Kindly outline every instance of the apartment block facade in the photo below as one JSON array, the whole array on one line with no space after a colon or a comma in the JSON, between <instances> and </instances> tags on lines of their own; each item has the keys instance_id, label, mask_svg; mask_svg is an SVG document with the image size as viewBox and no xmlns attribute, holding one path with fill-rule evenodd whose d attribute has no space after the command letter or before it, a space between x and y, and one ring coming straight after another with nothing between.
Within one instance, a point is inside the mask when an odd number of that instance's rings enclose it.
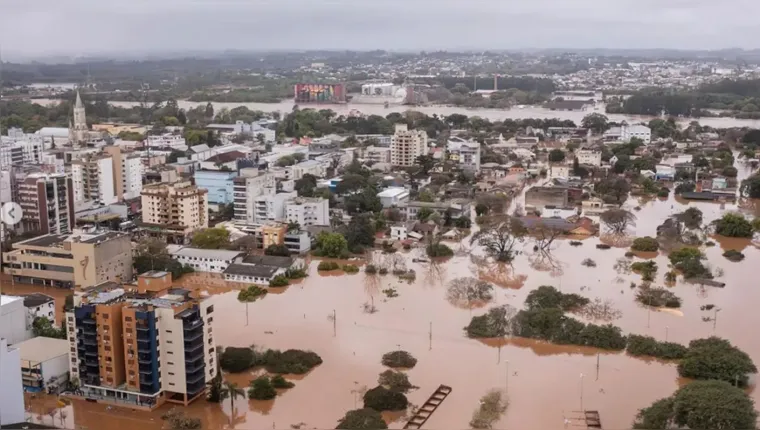
<instances>
[{"instance_id":1,"label":"apartment block facade","mask_svg":"<svg viewBox=\"0 0 760 430\"><path fill-rule=\"evenodd\" d=\"M310 198L298 197L286 202L285 213L287 223L298 223L301 227L310 226L323 226L330 225L329 208L329 200L322 198Z\"/></svg>"},{"instance_id":2,"label":"apartment block facade","mask_svg":"<svg viewBox=\"0 0 760 430\"><path fill-rule=\"evenodd\" d=\"M174 233L187 234L195 230L208 227L208 190L198 188L187 179L172 183L159 183L144 186L141 193L143 217L143 223L158 227Z\"/></svg>"},{"instance_id":3,"label":"apartment block facade","mask_svg":"<svg viewBox=\"0 0 760 430\"><path fill-rule=\"evenodd\" d=\"M72 232L75 225L73 188L72 180L64 174L51 174L36 173L28 175L18 186L19 203L23 211L23 215L19 228L25 232L37 232L41 234L64 234Z\"/></svg>"},{"instance_id":4,"label":"apartment block facade","mask_svg":"<svg viewBox=\"0 0 760 430\"><path fill-rule=\"evenodd\" d=\"M115 179L114 164L112 157L107 155L100 155L72 162L71 167L74 196L75 203L90 202L98 202L104 205L108 205L118 202ZM121 190L121 177L119 174L119 190Z\"/></svg>"},{"instance_id":5,"label":"apartment block facade","mask_svg":"<svg viewBox=\"0 0 760 430\"><path fill-rule=\"evenodd\" d=\"M234 217L235 221L245 224L255 224L255 213L254 209L255 201L260 195L276 193L276 179L274 174L269 173L259 174L258 168L247 168L241 169L240 176L233 179Z\"/></svg>"},{"instance_id":6,"label":"apartment block facade","mask_svg":"<svg viewBox=\"0 0 760 430\"><path fill-rule=\"evenodd\" d=\"M68 339L71 347L70 362L71 376L79 378L83 398L103 400L133 408L153 409L166 402L186 405L204 394L206 383L216 375L216 347L213 337L213 306L210 301L191 298L188 290L172 288L171 274L164 272L149 272L139 276L137 287L128 289L118 283L105 283L84 291L74 297L74 311L67 313Z\"/></svg>"},{"instance_id":7,"label":"apartment block facade","mask_svg":"<svg viewBox=\"0 0 760 430\"><path fill-rule=\"evenodd\" d=\"M406 124L396 124L395 129L395 133L392 138L391 147L391 165L405 167L414 165L418 156L426 154L428 149L428 138L425 130L409 130Z\"/></svg>"},{"instance_id":8,"label":"apartment block facade","mask_svg":"<svg viewBox=\"0 0 760 430\"><path fill-rule=\"evenodd\" d=\"M84 288L108 281L128 280L132 278L132 249L129 235L118 232L109 231L88 233L78 232L68 235L44 235L13 244L13 251L3 253L4 272L11 275L15 282L68 288L79 287Z\"/></svg>"}]
</instances>

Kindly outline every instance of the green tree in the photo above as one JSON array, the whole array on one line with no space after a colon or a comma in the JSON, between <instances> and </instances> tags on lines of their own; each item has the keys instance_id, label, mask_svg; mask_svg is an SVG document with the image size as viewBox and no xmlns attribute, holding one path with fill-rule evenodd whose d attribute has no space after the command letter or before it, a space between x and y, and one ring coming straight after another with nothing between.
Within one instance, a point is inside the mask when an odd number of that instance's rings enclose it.
<instances>
[{"instance_id":1,"label":"green tree","mask_svg":"<svg viewBox=\"0 0 760 430\"><path fill-rule=\"evenodd\" d=\"M249 369L253 366L256 360L256 357L253 350L249 347L226 347L223 352L220 358L220 365L223 370L232 373L239 373Z\"/></svg>"},{"instance_id":2,"label":"green tree","mask_svg":"<svg viewBox=\"0 0 760 430\"><path fill-rule=\"evenodd\" d=\"M342 419L340 419L336 429L355 430L369 430L388 429L387 425L378 411L370 408L364 408L348 411Z\"/></svg>"},{"instance_id":3,"label":"green tree","mask_svg":"<svg viewBox=\"0 0 760 430\"><path fill-rule=\"evenodd\" d=\"M220 227L218 228L209 228L198 231L193 234L191 241L193 247L204 249L226 249L230 244L230 232L224 228Z\"/></svg>"},{"instance_id":4,"label":"green tree","mask_svg":"<svg viewBox=\"0 0 760 430\"><path fill-rule=\"evenodd\" d=\"M714 222L716 234L728 237L734 237L751 238L753 235L753 229L750 221L740 214L736 213L726 213L719 219Z\"/></svg>"},{"instance_id":5,"label":"green tree","mask_svg":"<svg viewBox=\"0 0 760 430\"><path fill-rule=\"evenodd\" d=\"M57 328L54 326L52 321L46 317L35 317L32 325L32 329L34 336L49 337L49 338L66 339L67 335L65 327Z\"/></svg>"},{"instance_id":6,"label":"green tree","mask_svg":"<svg viewBox=\"0 0 760 430\"><path fill-rule=\"evenodd\" d=\"M431 192L429 190L425 189L420 192L417 198L418 201L425 202L434 202L435 200L435 195Z\"/></svg>"},{"instance_id":7,"label":"green tree","mask_svg":"<svg viewBox=\"0 0 760 430\"><path fill-rule=\"evenodd\" d=\"M757 368L747 353L734 346L727 340L715 337L690 341L688 352L678 366L679 375L689 378L705 380L721 380L743 387L748 384L748 374L757 373Z\"/></svg>"},{"instance_id":8,"label":"green tree","mask_svg":"<svg viewBox=\"0 0 760 430\"><path fill-rule=\"evenodd\" d=\"M290 256L290 252L286 245L282 244L272 244L265 249L264 254L271 256L283 256L285 257Z\"/></svg>"},{"instance_id":9,"label":"green tree","mask_svg":"<svg viewBox=\"0 0 760 430\"><path fill-rule=\"evenodd\" d=\"M258 400L270 400L276 397L277 393L275 388L272 385L269 376L260 376L252 381L250 387L248 391L248 398Z\"/></svg>"},{"instance_id":10,"label":"green tree","mask_svg":"<svg viewBox=\"0 0 760 430\"><path fill-rule=\"evenodd\" d=\"M364 407L373 409L377 411L394 411L407 409L408 401L405 395L399 392L389 390L382 386L378 386L367 391L364 395Z\"/></svg>"},{"instance_id":11,"label":"green tree","mask_svg":"<svg viewBox=\"0 0 760 430\"><path fill-rule=\"evenodd\" d=\"M370 248L374 246L376 229L374 221L371 214L367 213L363 213L353 216L351 220L346 227L341 230L347 243L348 248L350 252L358 254L363 252L365 248Z\"/></svg>"},{"instance_id":12,"label":"green tree","mask_svg":"<svg viewBox=\"0 0 760 430\"><path fill-rule=\"evenodd\" d=\"M582 119L581 124L582 128L590 129L597 134L601 134L609 128L607 116L597 113L592 113L587 115Z\"/></svg>"},{"instance_id":13,"label":"green tree","mask_svg":"<svg viewBox=\"0 0 760 430\"><path fill-rule=\"evenodd\" d=\"M742 390L722 381L696 381L683 386L671 397L654 402L651 406L640 410L633 425L633 429L660 429L679 428L702 429L751 429L756 427L757 413L754 408L753 402L746 393Z\"/></svg>"},{"instance_id":14,"label":"green tree","mask_svg":"<svg viewBox=\"0 0 760 430\"><path fill-rule=\"evenodd\" d=\"M683 223L685 227L691 229L695 229L700 227L702 223L703 219L703 215L700 209L694 207L690 207L683 212L676 215L677 220Z\"/></svg>"},{"instance_id":15,"label":"green tree","mask_svg":"<svg viewBox=\"0 0 760 430\"><path fill-rule=\"evenodd\" d=\"M760 174L756 173L742 181L740 190L743 196L755 199L760 198Z\"/></svg>"},{"instance_id":16,"label":"green tree","mask_svg":"<svg viewBox=\"0 0 760 430\"><path fill-rule=\"evenodd\" d=\"M566 157L565 152L560 149L554 149L549 152L548 158L550 162L562 162Z\"/></svg>"},{"instance_id":17,"label":"green tree","mask_svg":"<svg viewBox=\"0 0 760 430\"><path fill-rule=\"evenodd\" d=\"M425 207L421 207L417 213L417 219L423 222L427 221L431 216L434 213L432 209Z\"/></svg>"},{"instance_id":18,"label":"green tree","mask_svg":"<svg viewBox=\"0 0 760 430\"><path fill-rule=\"evenodd\" d=\"M415 387L409 382L408 376L404 373L399 371L388 369L380 374L378 380L378 384L387 388L392 391L405 393Z\"/></svg>"},{"instance_id":19,"label":"green tree","mask_svg":"<svg viewBox=\"0 0 760 430\"><path fill-rule=\"evenodd\" d=\"M316 242L316 250L318 255L326 257L337 258L341 258L347 256L348 252L348 243L345 237L338 233L321 232L317 237Z\"/></svg>"},{"instance_id":20,"label":"green tree","mask_svg":"<svg viewBox=\"0 0 760 430\"><path fill-rule=\"evenodd\" d=\"M639 238L636 238L632 244L631 249L635 251L646 252L654 252L659 249L659 245L658 241L654 238L650 237L643 237Z\"/></svg>"},{"instance_id":21,"label":"green tree","mask_svg":"<svg viewBox=\"0 0 760 430\"><path fill-rule=\"evenodd\" d=\"M415 160L415 164L419 165L421 170L420 170L422 174L427 175L431 169L435 166L435 161L432 156L428 155L419 155Z\"/></svg>"},{"instance_id":22,"label":"green tree","mask_svg":"<svg viewBox=\"0 0 760 430\"><path fill-rule=\"evenodd\" d=\"M295 180L294 188L297 192L299 196L306 197L314 197L314 191L317 185L317 179L314 175L308 174L304 174L301 179Z\"/></svg>"}]
</instances>

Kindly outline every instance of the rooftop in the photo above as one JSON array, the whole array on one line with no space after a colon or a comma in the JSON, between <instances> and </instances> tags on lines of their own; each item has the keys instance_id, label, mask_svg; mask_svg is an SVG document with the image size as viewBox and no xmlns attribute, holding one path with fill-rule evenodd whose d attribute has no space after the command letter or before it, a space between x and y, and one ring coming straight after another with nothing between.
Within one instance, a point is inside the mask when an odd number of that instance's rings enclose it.
<instances>
[{"instance_id":1,"label":"rooftop","mask_svg":"<svg viewBox=\"0 0 760 430\"><path fill-rule=\"evenodd\" d=\"M40 293L34 293L27 295L23 296L24 302L24 307L37 307L55 300L53 297Z\"/></svg>"},{"instance_id":2,"label":"rooftop","mask_svg":"<svg viewBox=\"0 0 760 430\"><path fill-rule=\"evenodd\" d=\"M23 298L18 296L0 295L0 306L4 306L5 305L22 299Z\"/></svg>"},{"instance_id":3,"label":"rooftop","mask_svg":"<svg viewBox=\"0 0 760 430\"><path fill-rule=\"evenodd\" d=\"M252 264L266 266L271 266L281 268L288 268L293 265L293 260L291 257L275 256L269 256L265 255L261 256L252 255L244 258L243 262L247 264Z\"/></svg>"},{"instance_id":4,"label":"rooftop","mask_svg":"<svg viewBox=\"0 0 760 430\"><path fill-rule=\"evenodd\" d=\"M205 259L222 260L226 261L231 260L239 256L242 252L227 250L211 250L188 247L178 247L169 251L171 255L178 256L191 257Z\"/></svg>"},{"instance_id":5,"label":"rooftop","mask_svg":"<svg viewBox=\"0 0 760 430\"><path fill-rule=\"evenodd\" d=\"M20 351L20 359L38 363L42 363L61 356L68 356L69 352L69 344L68 340L38 336L13 345Z\"/></svg>"},{"instance_id":6,"label":"rooftop","mask_svg":"<svg viewBox=\"0 0 760 430\"><path fill-rule=\"evenodd\" d=\"M224 272L226 274L248 276L268 278L274 275L278 268L273 266L250 264L230 264Z\"/></svg>"},{"instance_id":7,"label":"rooftop","mask_svg":"<svg viewBox=\"0 0 760 430\"><path fill-rule=\"evenodd\" d=\"M404 188L398 187L392 187L388 188L377 194L377 198L390 198L397 197L404 194L409 194L409 191Z\"/></svg>"}]
</instances>

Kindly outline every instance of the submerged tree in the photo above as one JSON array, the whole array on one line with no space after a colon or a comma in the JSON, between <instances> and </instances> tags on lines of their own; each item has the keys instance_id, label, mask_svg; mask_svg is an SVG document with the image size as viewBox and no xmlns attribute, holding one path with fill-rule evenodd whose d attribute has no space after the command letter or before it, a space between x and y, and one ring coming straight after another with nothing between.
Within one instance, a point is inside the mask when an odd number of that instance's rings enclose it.
<instances>
[{"instance_id":1,"label":"submerged tree","mask_svg":"<svg viewBox=\"0 0 760 430\"><path fill-rule=\"evenodd\" d=\"M629 226L635 226L636 216L632 213L623 209L610 209L601 214L600 219L613 234L621 235L625 233Z\"/></svg>"},{"instance_id":2,"label":"submerged tree","mask_svg":"<svg viewBox=\"0 0 760 430\"><path fill-rule=\"evenodd\" d=\"M470 243L477 243L485 248L486 252L500 262L509 262L513 260L515 256L515 247L524 240L525 228L517 218L501 217L499 219L483 226L479 231L472 236Z\"/></svg>"},{"instance_id":3,"label":"submerged tree","mask_svg":"<svg viewBox=\"0 0 760 430\"><path fill-rule=\"evenodd\" d=\"M335 429L358 430L379 430L388 428L380 413L376 410L371 408L364 408L348 411L343 418L342 417Z\"/></svg>"},{"instance_id":4,"label":"submerged tree","mask_svg":"<svg viewBox=\"0 0 760 430\"><path fill-rule=\"evenodd\" d=\"M469 424L474 429L491 429L494 423L496 423L506 411L509 403L505 395L499 390L491 390L481 398L479 407L473 414L472 418Z\"/></svg>"},{"instance_id":5,"label":"submerged tree","mask_svg":"<svg viewBox=\"0 0 760 430\"><path fill-rule=\"evenodd\" d=\"M447 291L447 299L452 303L456 305L467 306L471 306L476 303L485 303L493 300L493 286L487 282L470 277L465 277L452 280L449 284Z\"/></svg>"},{"instance_id":6,"label":"submerged tree","mask_svg":"<svg viewBox=\"0 0 760 430\"><path fill-rule=\"evenodd\" d=\"M750 429L756 427L757 414L752 400L744 391L725 382L724 381L694 381L680 388L673 396L656 401L650 406L639 411L633 424L633 429L663 429L678 428L701 429Z\"/></svg>"},{"instance_id":7,"label":"submerged tree","mask_svg":"<svg viewBox=\"0 0 760 430\"><path fill-rule=\"evenodd\" d=\"M472 318L470 323L464 329L468 337L473 338L491 338L504 337L512 334L512 320L517 313L513 307L506 305L492 308L485 314L481 316L476 316Z\"/></svg>"}]
</instances>

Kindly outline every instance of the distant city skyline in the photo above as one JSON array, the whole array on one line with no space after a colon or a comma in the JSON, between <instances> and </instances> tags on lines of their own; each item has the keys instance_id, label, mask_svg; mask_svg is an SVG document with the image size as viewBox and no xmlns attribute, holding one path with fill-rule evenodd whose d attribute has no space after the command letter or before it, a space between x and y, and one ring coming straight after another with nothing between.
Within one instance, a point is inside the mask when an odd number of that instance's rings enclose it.
<instances>
[{"instance_id":1,"label":"distant city skyline","mask_svg":"<svg viewBox=\"0 0 760 430\"><path fill-rule=\"evenodd\" d=\"M192 51L256 50L377 49L409 51L428 50L544 49L551 48L576 49L676 49L693 50L735 48L751 49L759 47L760 29L754 22L760 11L758 0L561 0L318 0L134 0L117 2L104 0L4 0L0 6L0 47L4 59L9 60L63 56L117 56L123 52L134 55Z\"/></svg>"}]
</instances>

